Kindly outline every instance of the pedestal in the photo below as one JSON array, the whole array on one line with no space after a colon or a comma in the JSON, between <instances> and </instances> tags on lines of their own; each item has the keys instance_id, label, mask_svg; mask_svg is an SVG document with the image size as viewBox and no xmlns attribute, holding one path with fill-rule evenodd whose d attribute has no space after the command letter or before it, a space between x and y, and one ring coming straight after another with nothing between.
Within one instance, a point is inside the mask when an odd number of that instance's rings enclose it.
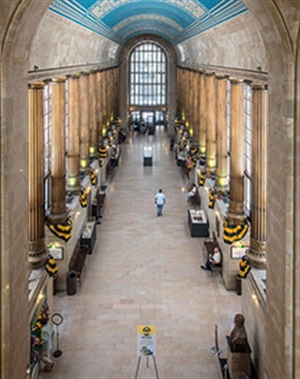
<instances>
[{"instance_id":1,"label":"pedestal","mask_svg":"<svg viewBox=\"0 0 300 379\"><path fill-rule=\"evenodd\" d=\"M188 210L188 223L191 235L191 237L208 237L209 235L209 225L208 220L204 211L205 210Z\"/></svg>"},{"instance_id":2,"label":"pedestal","mask_svg":"<svg viewBox=\"0 0 300 379\"><path fill-rule=\"evenodd\" d=\"M232 379L241 379L244 372L250 379L251 375L251 350L248 344L244 347L243 351L239 351L235 350L232 344L229 336L226 337L228 343L227 350L227 363L229 371L230 377Z\"/></svg>"}]
</instances>

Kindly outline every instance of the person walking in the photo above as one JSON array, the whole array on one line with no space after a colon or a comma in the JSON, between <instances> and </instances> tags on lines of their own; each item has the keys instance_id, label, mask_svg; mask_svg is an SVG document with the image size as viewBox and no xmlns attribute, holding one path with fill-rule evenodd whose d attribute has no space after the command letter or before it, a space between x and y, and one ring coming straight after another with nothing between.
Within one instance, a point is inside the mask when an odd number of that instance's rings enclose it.
<instances>
[{"instance_id":1,"label":"person walking","mask_svg":"<svg viewBox=\"0 0 300 379\"><path fill-rule=\"evenodd\" d=\"M158 192L155 196L155 201L154 201L157 206L157 216L162 216L162 212L163 208L166 203L166 198L161 188Z\"/></svg>"}]
</instances>

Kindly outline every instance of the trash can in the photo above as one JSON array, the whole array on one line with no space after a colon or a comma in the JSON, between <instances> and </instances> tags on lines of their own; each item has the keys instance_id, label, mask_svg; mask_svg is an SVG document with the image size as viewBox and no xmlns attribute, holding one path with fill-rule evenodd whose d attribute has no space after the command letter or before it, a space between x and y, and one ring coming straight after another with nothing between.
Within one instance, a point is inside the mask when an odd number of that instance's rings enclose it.
<instances>
[{"instance_id":1,"label":"trash can","mask_svg":"<svg viewBox=\"0 0 300 379\"><path fill-rule=\"evenodd\" d=\"M242 279L238 276L236 276L236 287L237 295L241 295L242 293Z\"/></svg>"},{"instance_id":2,"label":"trash can","mask_svg":"<svg viewBox=\"0 0 300 379\"><path fill-rule=\"evenodd\" d=\"M71 296L76 294L77 292L77 275L75 271L69 271L67 274L67 290L66 288L67 295Z\"/></svg>"}]
</instances>

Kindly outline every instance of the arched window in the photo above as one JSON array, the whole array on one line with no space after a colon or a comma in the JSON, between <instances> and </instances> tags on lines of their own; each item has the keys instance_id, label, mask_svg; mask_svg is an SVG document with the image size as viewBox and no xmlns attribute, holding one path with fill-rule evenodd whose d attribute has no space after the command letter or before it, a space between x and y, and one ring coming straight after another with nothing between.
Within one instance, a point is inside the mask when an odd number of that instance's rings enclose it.
<instances>
[{"instance_id":1,"label":"arched window","mask_svg":"<svg viewBox=\"0 0 300 379\"><path fill-rule=\"evenodd\" d=\"M147 42L136 47L131 54L130 59L130 105L141 106L161 106L166 104L166 55L162 49L156 44Z\"/></svg>"}]
</instances>

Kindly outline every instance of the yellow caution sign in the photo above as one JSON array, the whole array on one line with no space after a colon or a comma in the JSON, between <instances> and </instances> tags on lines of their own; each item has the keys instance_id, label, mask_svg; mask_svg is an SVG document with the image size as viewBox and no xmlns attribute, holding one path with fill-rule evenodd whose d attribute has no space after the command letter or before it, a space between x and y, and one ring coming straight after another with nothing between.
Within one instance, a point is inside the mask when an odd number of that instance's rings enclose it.
<instances>
[{"instance_id":1,"label":"yellow caution sign","mask_svg":"<svg viewBox=\"0 0 300 379\"><path fill-rule=\"evenodd\" d=\"M150 325L141 325L137 327L138 339L137 349L138 351L138 356L147 356L151 355L155 356L156 354L156 326Z\"/></svg>"}]
</instances>

